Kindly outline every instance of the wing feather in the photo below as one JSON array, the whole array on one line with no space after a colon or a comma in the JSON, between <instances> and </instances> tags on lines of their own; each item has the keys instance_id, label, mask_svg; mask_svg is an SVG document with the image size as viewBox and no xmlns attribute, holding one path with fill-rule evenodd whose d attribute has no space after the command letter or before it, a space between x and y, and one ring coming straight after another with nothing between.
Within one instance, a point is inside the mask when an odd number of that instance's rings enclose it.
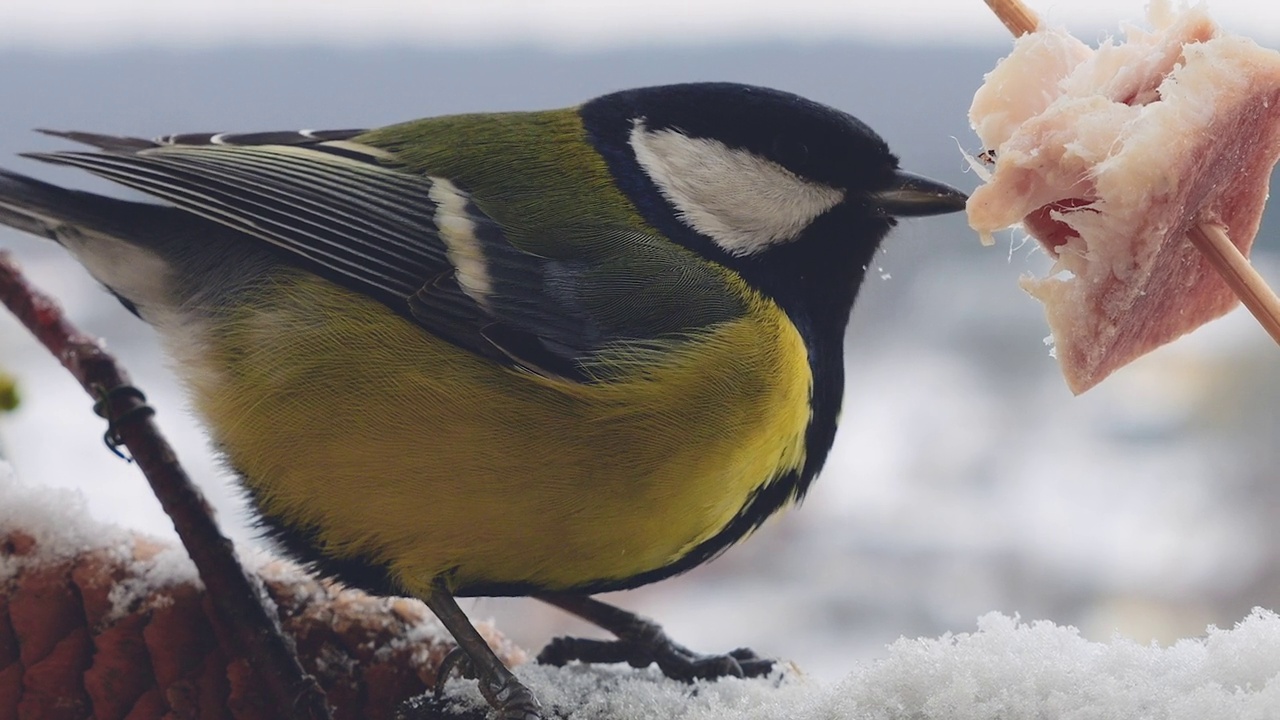
<instances>
[{"instance_id":1,"label":"wing feather","mask_svg":"<svg viewBox=\"0 0 1280 720\"><path fill-rule=\"evenodd\" d=\"M332 179L347 170L349 160L294 161L288 174L260 158L264 149L211 146L178 149L168 145L132 154L59 153L32 155L37 159L78 167L174 203L184 209L272 243L330 271L364 283L386 296L405 296L415 290L427 274L448 264L429 212L433 208L426 196L430 181L406 182L390 170L360 174L364 183L359 192ZM380 207L366 198L399 194L410 196L384 200ZM414 214L410 200L423 208Z\"/></svg>"},{"instance_id":2,"label":"wing feather","mask_svg":"<svg viewBox=\"0 0 1280 720\"><path fill-rule=\"evenodd\" d=\"M596 360L602 352L677 340L744 313L743 302L714 266L671 242L634 229L584 225L540 231L537 255L513 244L506 229L483 211L484 201L444 178L404 171L385 150L360 144L358 131L303 131L286 133L170 135L153 141L78 133L52 133L100 149L32 154L38 160L80 168L167 201L179 208L275 246L304 267L377 300L436 335L482 357L549 376L583 382L606 380Z\"/></svg>"}]
</instances>

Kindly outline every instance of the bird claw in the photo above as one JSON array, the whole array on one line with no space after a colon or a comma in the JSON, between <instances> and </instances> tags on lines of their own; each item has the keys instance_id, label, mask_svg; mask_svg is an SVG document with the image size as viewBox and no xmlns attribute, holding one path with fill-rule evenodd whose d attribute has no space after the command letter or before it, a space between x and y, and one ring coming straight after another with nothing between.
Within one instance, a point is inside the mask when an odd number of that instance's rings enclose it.
<instances>
[{"instance_id":1,"label":"bird claw","mask_svg":"<svg viewBox=\"0 0 1280 720\"><path fill-rule=\"evenodd\" d=\"M480 682L480 692L498 712L497 720L545 720L540 702L529 688L512 676L504 681L492 683Z\"/></svg>"},{"instance_id":2,"label":"bird claw","mask_svg":"<svg viewBox=\"0 0 1280 720\"><path fill-rule=\"evenodd\" d=\"M726 654L703 654L694 652L663 637L664 642L656 646L654 661L667 677L688 682L696 680L711 680L727 677L747 678L766 675L773 669L774 661L759 657L751 649L740 648Z\"/></svg>"},{"instance_id":3,"label":"bird claw","mask_svg":"<svg viewBox=\"0 0 1280 720\"><path fill-rule=\"evenodd\" d=\"M454 670L457 670L461 677L472 679L476 677L473 664L463 648L455 646L441 661L436 670L436 677L433 691L434 697L438 700L442 698L445 687Z\"/></svg>"},{"instance_id":4,"label":"bird claw","mask_svg":"<svg viewBox=\"0 0 1280 720\"><path fill-rule=\"evenodd\" d=\"M513 677L509 677L504 680L487 681L481 678L478 686L482 695L497 712L496 720L544 720L544 715L540 704L533 692L526 686ZM437 675L433 692L434 700L438 703L442 701L445 686L455 669L462 678L476 679L475 667L471 659L461 647L455 647L441 662L437 669Z\"/></svg>"},{"instance_id":5,"label":"bird claw","mask_svg":"<svg viewBox=\"0 0 1280 720\"><path fill-rule=\"evenodd\" d=\"M760 657L750 649L740 648L726 654L714 655L696 653L673 641L656 624L646 623L632 637L610 641L565 637L554 638L537 656L538 663L561 666L575 660L591 664L625 663L637 668L643 668L655 663L667 677L684 682L718 679L724 677L759 677L767 674L773 669L774 661Z\"/></svg>"}]
</instances>

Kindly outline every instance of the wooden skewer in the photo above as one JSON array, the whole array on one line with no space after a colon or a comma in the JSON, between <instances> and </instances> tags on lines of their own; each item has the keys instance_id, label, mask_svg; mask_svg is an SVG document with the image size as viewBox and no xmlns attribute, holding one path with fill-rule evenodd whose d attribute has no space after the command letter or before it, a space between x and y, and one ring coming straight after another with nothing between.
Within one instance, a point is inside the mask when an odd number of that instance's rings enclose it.
<instances>
[{"instance_id":1,"label":"wooden skewer","mask_svg":"<svg viewBox=\"0 0 1280 720\"><path fill-rule=\"evenodd\" d=\"M1189 239L1206 258L1227 284L1276 342L1280 345L1280 300L1219 225L1206 223L1193 228L1188 234ZM990 8L1015 37L1036 31L1040 24L1038 16L1020 0L984 0Z\"/></svg>"},{"instance_id":2,"label":"wooden skewer","mask_svg":"<svg viewBox=\"0 0 1280 720\"><path fill-rule=\"evenodd\" d=\"M1280 300L1230 239L1225 230L1219 225L1204 223L1193 228L1188 234L1189 239L1206 257L1248 309L1276 342L1280 345Z\"/></svg>"},{"instance_id":3,"label":"wooden skewer","mask_svg":"<svg viewBox=\"0 0 1280 720\"><path fill-rule=\"evenodd\" d=\"M1020 0L984 0L997 17L1015 37L1035 32L1039 24L1039 17Z\"/></svg>"}]
</instances>

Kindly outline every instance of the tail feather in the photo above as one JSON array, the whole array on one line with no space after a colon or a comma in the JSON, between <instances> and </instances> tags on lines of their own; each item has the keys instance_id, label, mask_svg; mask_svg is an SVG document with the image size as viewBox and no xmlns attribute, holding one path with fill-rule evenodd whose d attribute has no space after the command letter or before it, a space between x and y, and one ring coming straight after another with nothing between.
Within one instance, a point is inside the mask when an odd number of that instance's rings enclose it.
<instances>
[{"instance_id":1,"label":"tail feather","mask_svg":"<svg viewBox=\"0 0 1280 720\"><path fill-rule=\"evenodd\" d=\"M60 187L0 168L0 223L57 242L69 251L132 312L142 315L142 306L162 306L167 300L164 279L169 265L153 247L157 229L145 225L148 221L164 217L172 208L125 201Z\"/></svg>"},{"instance_id":2,"label":"tail feather","mask_svg":"<svg viewBox=\"0 0 1280 720\"><path fill-rule=\"evenodd\" d=\"M67 214L76 207L76 202L68 202L69 195L74 192L0 168L0 224L7 225L27 233L57 241L57 228L74 220Z\"/></svg>"},{"instance_id":3,"label":"tail feather","mask_svg":"<svg viewBox=\"0 0 1280 720\"><path fill-rule=\"evenodd\" d=\"M132 311L151 323L164 316L164 310L200 291L200 286L186 287L173 279L188 276L193 267L216 267L217 258L225 256L228 248L239 246L237 232L177 209L151 203L128 201L60 187L0 168L0 223L60 243Z\"/></svg>"},{"instance_id":4,"label":"tail feather","mask_svg":"<svg viewBox=\"0 0 1280 720\"><path fill-rule=\"evenodd\" d=\"M62 187L0 168L0 224L61 243L60 232L69 228L127 239L142 245L149 244L148 239L179 222L192 223L190 216L173 208L156 204L123 200Z\"/></svg>"},{"instance_id":5,"label":"tail feather","mask_svg":"<svg viewBox=\"0 0 1280 720\"><path fill-rule=\"evenodd\" d=\"M123 152L130 153L151 148L158 147L159 143L149 140L138 138L113 136L77 131L59 131L41 128L36 130L41 134L61 138L109 152Z\"/></svg>"},{"instance_id":6,"label":"tail feather","mask_svg":"<svg viewBox=\"0 0 1280 720\"><path fill-rule=\"evenodd\" d=\"M120 199L62 187L0 168L0 224L59 243L131 310L153 324L165 318L167 310L184 303L216 303L216 295L245 283L255 283L256 273L265 272L273 265L269 250L256 241L249 240L239 231L171 206Z\"/></svg>"}]
</instances>

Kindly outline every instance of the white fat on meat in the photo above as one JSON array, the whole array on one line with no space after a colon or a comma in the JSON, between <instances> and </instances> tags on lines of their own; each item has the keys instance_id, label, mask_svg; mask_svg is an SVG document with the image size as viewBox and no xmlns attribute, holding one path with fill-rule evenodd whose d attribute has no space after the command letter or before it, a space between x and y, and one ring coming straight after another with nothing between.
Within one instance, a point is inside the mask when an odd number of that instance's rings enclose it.
<instances>
[{"instance_id":1,"label":"white fat on meat","mask_svg":"<svg viewBox=\"0 0 1280 720\"><path fill-rule=\"evenodd\" d=\"M1272 168L1280 157L1280 55L1245 38L1225 35L1200 7L1177 13L1155 1L1149 16L1152 31L1128 27L1125 42L1106 41L1095 50L1060 30L1044 30L1021 37L974 95L970 123L996 160L988 181L973 193L967 207L969 223L989 245L994 231L1020 224L1053 255L1057 263L1047 279L1023 278L1020 286L1043 303L1069 389L1079 394L1136 358L1231 310L1239 300L1185 236L1201 223L1219 224L1247 257L1258 229Z\"/></svg>"}]
</instances>

